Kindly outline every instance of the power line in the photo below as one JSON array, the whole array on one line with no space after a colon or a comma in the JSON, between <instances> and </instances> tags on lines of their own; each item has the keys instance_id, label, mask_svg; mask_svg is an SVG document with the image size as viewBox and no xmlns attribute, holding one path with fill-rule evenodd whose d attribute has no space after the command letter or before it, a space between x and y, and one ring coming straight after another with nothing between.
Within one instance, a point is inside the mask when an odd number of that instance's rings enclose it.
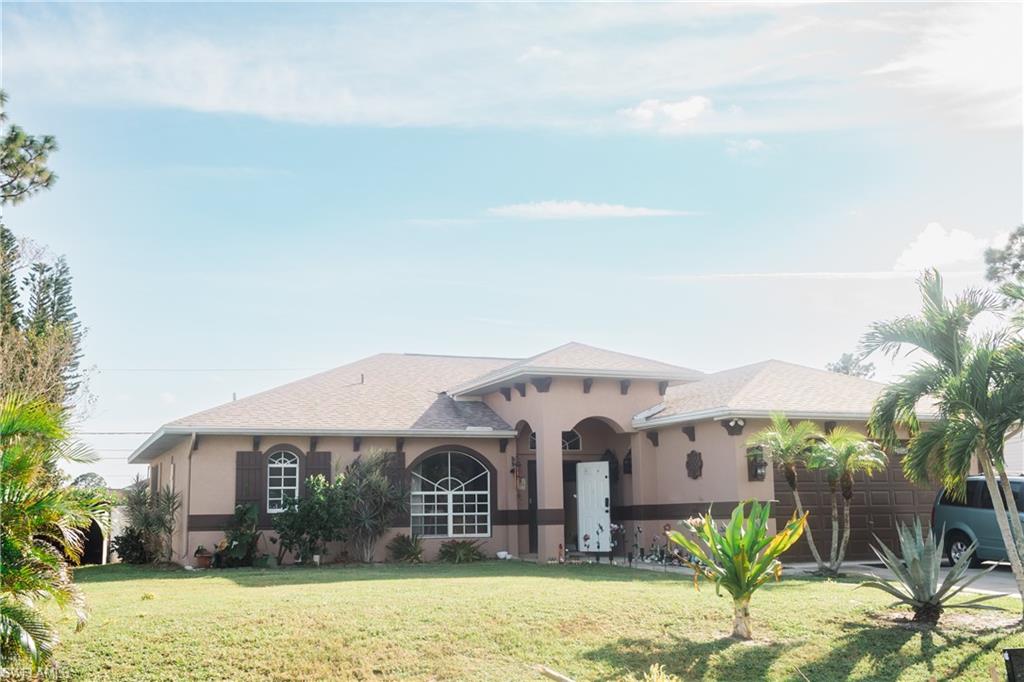
<instances>
[{"instance_id":1,"label":"power line","mask_svg":"<svg viewBox=\"0 0 1024 682\"><path fill-rule=\"evenodd\" d=\"M152 433L152 431L76 431L75 435L148 435Z\"/></svg>"},{"instance_id":2,"label":"power line","mask_svg":"<svg viewBox=\"0 0 1024 682\"><path fill-rule=\"evenodd\" d=\"M215 372L282 372L305 371L321 371L327 369L322 367L260 368L163 368L128 367L130 368L96 368L98 372Z\"/></svg>"}]
</instances>

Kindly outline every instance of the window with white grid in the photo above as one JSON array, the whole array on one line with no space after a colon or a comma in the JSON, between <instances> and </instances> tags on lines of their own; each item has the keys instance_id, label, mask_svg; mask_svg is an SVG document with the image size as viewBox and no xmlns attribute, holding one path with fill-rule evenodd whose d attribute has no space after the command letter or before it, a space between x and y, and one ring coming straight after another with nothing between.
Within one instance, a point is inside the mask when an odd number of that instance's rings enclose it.
<instances>
[{"instance_id":1,"label":"window with white grid","mask_svg":"<svg viewBox=\"0 0 1024 682\"><path fill-rule=\"evenodd\" d=\"M580 434L574 430L570 430L561 432L562 446L562 451L577 451L582 450L582 440ZM529 436L528 445L528 449L535 451L537 449L536 440L536 432L531 432Z\"/></svg>"},{"instance_id":2,"label":"window with white grid","mask_svg":"<svg viewBox=\"0 0 1024 682\"><path fill-rule=\"evenodd\" d=\"M267 461L267 511L271 513L280 512L285 508L287 499L296 499L298 495L299 461L295 454L283 451L279 451L270 454Z\"/></svg>"},{"instance_id":3,"label":"window with white grid","mask_svg":"<svg viewBox=\"0 0 1024 682\"><path fill-rule=\"evenodd\" d=\"M427 457L412 470L410 515L413 535L423 537L485 537L490 535L490 471L475 457L457 451L443 451Z\"/></svg>"}]
</instances>

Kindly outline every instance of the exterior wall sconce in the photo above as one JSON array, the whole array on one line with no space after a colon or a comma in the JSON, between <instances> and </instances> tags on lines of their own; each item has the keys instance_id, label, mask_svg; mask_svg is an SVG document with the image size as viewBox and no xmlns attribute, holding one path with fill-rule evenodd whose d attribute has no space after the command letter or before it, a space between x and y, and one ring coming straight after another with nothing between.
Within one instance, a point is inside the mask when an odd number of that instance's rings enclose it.
<instances>
[{"instance_id":1,"label":"exterior wall sconce","mask_svg":"<svg viewBox=\"0 0 1024 682\"><path fill-rule=\"evenodd\" d=\"M723 420L720 422L730 436L741 435L746 421L742 418L732 418L734 419Z\"/></svg>"},{"instance_id":2,"label":"exterior wall sconce","mask_svg":"<svg viewBox=\"0 0 1024 682\"><path fill-rule=\"evenodd\" d=\"M755 448L748 449L747 455L748 473L748 480L753 481L765 481L768 465L763 455L761 448Z\"/></svg>"}]
</instances>

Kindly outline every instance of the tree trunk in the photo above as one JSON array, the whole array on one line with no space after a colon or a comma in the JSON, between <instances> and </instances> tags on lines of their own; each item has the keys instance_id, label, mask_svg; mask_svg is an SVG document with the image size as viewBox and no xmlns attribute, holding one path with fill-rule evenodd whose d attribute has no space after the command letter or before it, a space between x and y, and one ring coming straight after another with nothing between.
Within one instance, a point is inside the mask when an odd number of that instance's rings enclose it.
<instances>
[{"instance_id":1,"label":"tree trunk","mask_svg":"<svg viewBox=\"0 0 1024 682\"><path fill-rule=\"evenodd\" d=\"M734 621L732 637L737 639L748 640L752 639L752 634L749 610L749 597L734 599Z\"/></svg>"},{"instance_id":2,"label":"tree trunk","mask_svg":"<svg viewBox=\"0 0 1024 682\"><path fill-rule=\"evenodd\" d=\"M1001 460L995 465L999 475L1000 485L1006 501L1011 528L1014 533L1017 546L1021 555L1022 561L1024 561L1024 531L1017 506L1015 497L1005 470L1005 465Z\"/></svg>"},{"instance_id":3,"label":"tree trunk","mask_svg":"<svg viewBox=\"0 0 1024 682\"><path fill-rule=\"evenodd\" d=\"M1024 568L1021 557L1021 548L1014 540L1010 526L1006 505L1001 503L1001 497L992 461L987 452L981 451L978 455L984 473L986 484L992 500L996 521L1003 539L1019 592L1024 598ZM1011 503L1008 499L1007 504Z\"/></svg>"},{"instance_id":4,"label":"tree trunk","mask_svg":"<svg viewBox=\"0 0 1024 682\"><path fill-rule=\"evenodd\" d=\"M850 500L844 496L843 503L843 531L842 538L836 562L833 568L833 572L838 572L845 558L851 532L850 525Z\"/></svg>"},{"instance_id":5,"label":"tree trunk","mask_svg":"<svg viewBox=\"0 0 1024 682\"><path fill-rule=\"evenodd\" d=\"M813 557L820 572L825 568L815 544L809 524L805 524L804 534L807 540ZM795 487L791 486L795 504L798 516L802 517L804 513L800 496Z\"/></svg>"},{"instance_id":6,"label":"tree trunk","mask_svg":"<svg viewBox=\"0 0 1024 682\"><path fill-rule=\"evenodd\" d=\"M829 564L830 570L834 572L836 569L838 555L839 523L838 509L835 491L833 490L831 494L831 514L832 532L830 548L830 555Z\"/></svg>"}]
</instances>

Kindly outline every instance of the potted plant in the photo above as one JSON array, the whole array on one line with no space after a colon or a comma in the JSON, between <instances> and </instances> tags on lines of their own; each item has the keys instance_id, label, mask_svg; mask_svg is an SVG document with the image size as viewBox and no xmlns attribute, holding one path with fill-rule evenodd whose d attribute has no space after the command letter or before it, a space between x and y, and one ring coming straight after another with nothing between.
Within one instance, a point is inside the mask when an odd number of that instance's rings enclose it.
<instances>
[{"instance_id":1,"label":"potted plant","mask_svg":"<svg viewBox=\"0 0 1024 682\"><path fill-rule=\"evenodd\" d=\"M204 545L199 545L194 552L194 563L196 568L206 569L210 567L212 562L213 556L211 552L206 549Z\"/></svg>"}]
</instances>

